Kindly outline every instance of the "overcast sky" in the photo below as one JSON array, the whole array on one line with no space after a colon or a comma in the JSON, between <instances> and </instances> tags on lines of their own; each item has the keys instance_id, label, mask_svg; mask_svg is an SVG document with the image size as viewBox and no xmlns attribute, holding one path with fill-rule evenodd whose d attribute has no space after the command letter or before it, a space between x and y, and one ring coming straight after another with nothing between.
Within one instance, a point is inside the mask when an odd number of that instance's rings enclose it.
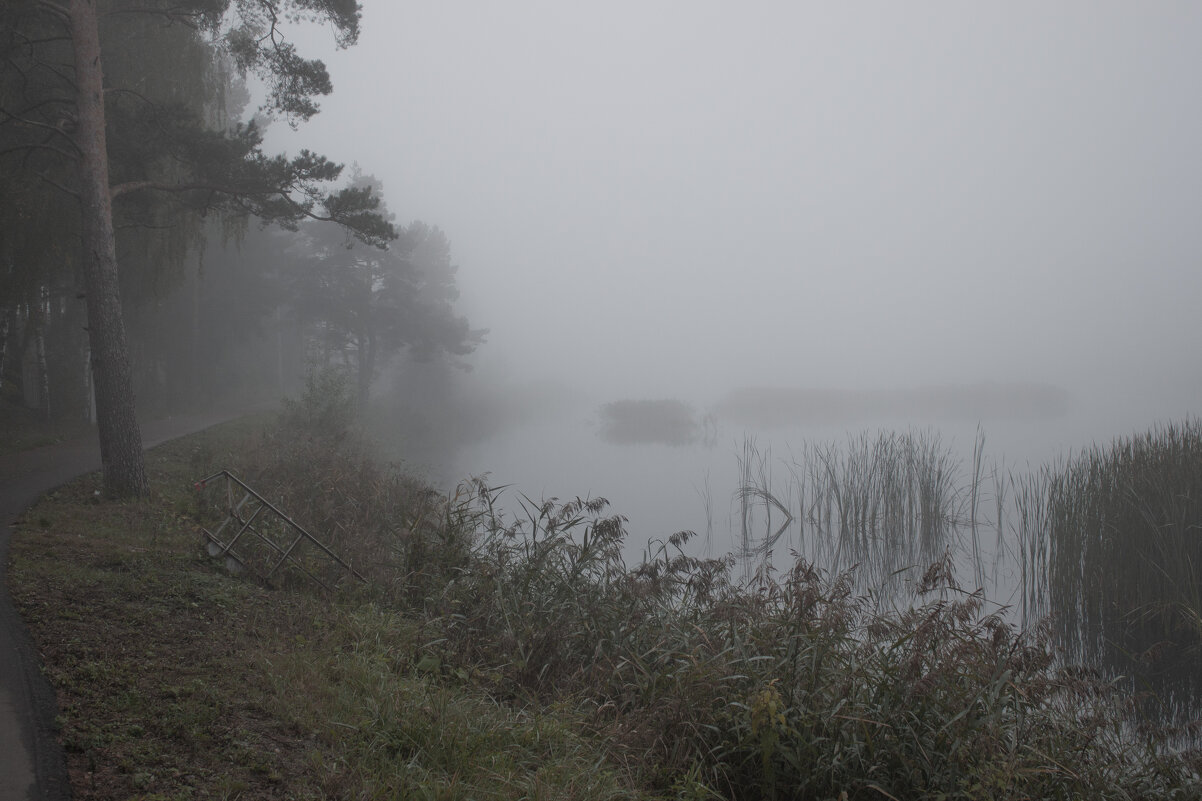
<instances>
[{"instance_id":1,"label":"overcast sky","mask_svg":"<svg viewBox=\"0 0 1202 801\"><path fill-rule=\"evenodd\" d=\"M988 380L1051 382L1078 393L1107 392L1143 399L1151 414L1182 414L1202 389L1202 2L622 2L403 2L364 0L363 34L357 48L325 56L336 90L297 135L273 134L277 149L313 148L382 178L388 204L404 220L421 218L446 230L459 265L463 312L493 332L478 360L546 375L573 376L603 401L616 397L678 397L704 402L740 385L889 387Z\"/></svg>"}]
</instances>

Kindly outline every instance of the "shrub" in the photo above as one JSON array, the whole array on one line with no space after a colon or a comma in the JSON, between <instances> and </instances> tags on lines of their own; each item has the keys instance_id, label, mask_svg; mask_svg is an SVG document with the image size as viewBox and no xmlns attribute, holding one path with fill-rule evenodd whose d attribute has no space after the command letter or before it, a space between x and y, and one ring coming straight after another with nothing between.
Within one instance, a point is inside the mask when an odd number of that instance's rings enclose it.
<instances>
[{"instance_id":1,"label":"shrub","mask_svg":"<svg viewBox=\"0 0 1202 801\"><path fill-rule=\"evenodd\" d=\"M284 399L281 420L281 428L295 435L339 440L345 438L351 430L356 416L355 392L347 371L333 366L311 368L306 377L305 389L300 399Z\"/></svg>"}]
</instances>

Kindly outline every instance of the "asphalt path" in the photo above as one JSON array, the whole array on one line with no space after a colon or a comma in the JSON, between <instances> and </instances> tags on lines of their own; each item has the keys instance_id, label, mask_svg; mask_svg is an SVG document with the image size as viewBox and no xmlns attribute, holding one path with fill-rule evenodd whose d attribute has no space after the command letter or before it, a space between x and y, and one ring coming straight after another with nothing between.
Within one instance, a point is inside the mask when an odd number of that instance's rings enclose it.
<instances>
[{"instance_id":1,"label":"asphalt path","mask_svg":"<svg viewBox=\"0 0 1202 801\"><path fill-rule=\"evenodd\" d=\"M99 445L94 437L44 447L0 457L0 801L60 801L71 797L64 755L56 737L57 702L55 692L42 671L39 656L22 621L13 605L6 581L12 524L42 495L76 477L100 469ZM176 416L142 423L144 446L150 447L245 414L248 410L230 410Z\"/></svg>"}]
</instances>

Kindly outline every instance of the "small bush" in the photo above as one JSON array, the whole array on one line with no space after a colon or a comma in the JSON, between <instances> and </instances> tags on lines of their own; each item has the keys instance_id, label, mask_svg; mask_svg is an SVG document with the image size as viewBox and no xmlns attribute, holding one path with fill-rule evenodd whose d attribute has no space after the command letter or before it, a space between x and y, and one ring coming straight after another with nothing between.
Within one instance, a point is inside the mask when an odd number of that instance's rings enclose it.
<instances>
[{"instance_id":1,"label":"small bush","mask_svg":"<svg viewBox=\"0 0 1202 801\"><path fill-rule=\"evenodd\" d=\"M303 436L339 440L345 438L351 430L356 416L355 391L346 370L330 366L310 369L306 377L305 390L299 399L284 399L280 425L291 433Z\"/></svg>"}]
</instances>

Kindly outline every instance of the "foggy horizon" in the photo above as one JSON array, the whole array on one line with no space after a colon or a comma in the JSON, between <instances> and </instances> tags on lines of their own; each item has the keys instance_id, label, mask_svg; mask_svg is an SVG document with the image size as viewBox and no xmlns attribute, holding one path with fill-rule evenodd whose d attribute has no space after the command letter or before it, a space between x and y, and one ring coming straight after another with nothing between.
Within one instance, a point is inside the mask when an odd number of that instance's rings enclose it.
<instances>
[{"instance_id":1,"label":"foggy horizon","mask_svg":"<svg viewBox=\"0 0 1202 801\"><path fill-rule=\"evenodd\" d=\"M386 199L401 221L420 219L447 231L459 267L460 309L490 336L471 360L482 388L501 377L544 381L597 406L624 398L673 398L703 408L744 386L836 392L906 392L932 386L1044 384L1072 399L1064 411L1106 426L1103 437L1192 413L1201 390L1195 300L1202 295L1200 211L1202 112L1193 101L1202 75L1202 8L1179 4L952 4L838 6L774 3L738 10L720 3L611 4L591 9L546 2L473 6L365 3L360 44L336 53L318 33L299 44L327 61L336 91L296 134L276 123L268 147L292 152L308 146L382 179Z\"/></svg>"}]
</instances>

